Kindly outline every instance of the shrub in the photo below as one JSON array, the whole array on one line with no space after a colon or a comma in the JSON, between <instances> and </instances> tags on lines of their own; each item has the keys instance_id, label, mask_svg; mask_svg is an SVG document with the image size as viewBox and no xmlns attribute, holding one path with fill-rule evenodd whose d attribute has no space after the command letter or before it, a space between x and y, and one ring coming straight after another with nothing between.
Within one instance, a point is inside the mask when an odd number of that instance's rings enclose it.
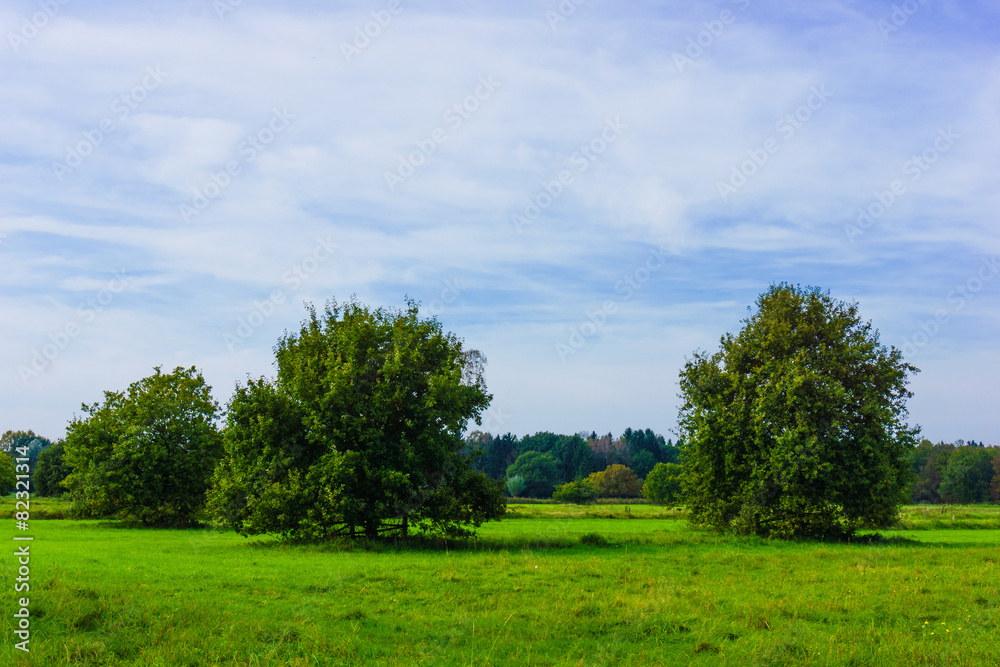
<instances>
[{"instance_id":1,"label":"shrub","mask_svg":"<svg viewBox=\"0 0 1000 667\"><path fill-rule=\"evenodd\" d=\"M642 495L653 502L660 503L674 503L680 495L681 487L680 477L683 469L681 465L672 463L658 463L648 475L642 489Z\"/></svg>"},{"instance_id":2,"label":"shrub","mask_svg":"<svg viewBox=\"0 0 1000 667\"><path fill-rule=\"evenodd\" d=\"M586 479L563 484L557 487L552 495L553 499L562 502L578 504L589 504L594 502L598 498L598 493L597 489L591 481Z\"/></svg>"},{"instance_id":3,"label":"shrub","mask_svg":"<svg viewBox=\"0 0 1000 667\"><path fill-rule=\"evenodd\" d=\"M506 486L508 492L512 497L516 497L523 493L526 487L526 483L524 477L520 475L515 475L508 478L507 477Z\"/></svg>"},{"instance_id":4,"label":"shrub","mask_svg":"<svg viewBox=\"0 0 1000 667\"><path fill-rule=\"evenodd\" d=\"M612 497L619 498L640 496L642 485L635 473L629 467L619 464L615 464L600 472L593 473L587 478L596 488L600 497Z\"/></svg>"}]
</instances>

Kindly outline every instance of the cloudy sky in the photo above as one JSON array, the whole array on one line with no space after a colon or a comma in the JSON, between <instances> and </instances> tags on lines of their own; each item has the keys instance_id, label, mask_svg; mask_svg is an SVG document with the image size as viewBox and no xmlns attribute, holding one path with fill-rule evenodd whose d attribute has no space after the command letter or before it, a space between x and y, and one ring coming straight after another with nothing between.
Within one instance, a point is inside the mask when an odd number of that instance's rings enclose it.
<instances>
[{"instance_id":1,"label":"cloudy sky","mask_svg":"<svg viewBox=\"0 0 1000 667\"><path fill-rule=\"evenodd\" d=\"M273 343L304 318L303 303L356 297L367 304L400 307L408 296L488 358L487 382L495 398L484 427L494 432L621 432L629 425L670 435L676 424L678 370L695 349L716 350L721 334L738 329L748 307L774 281L815 285L850 303L917 367L909 416L933 440L1000 440L1000 268L996 265L1000 242L1000 7L993 0L632 2L565 1L482 3L394 0L331 3L230 0L146 3L14 0L0 5L0 316L0 430L29 428L56 439L79 408L162 367L199 366L222 404L246 375L271 375Z\"/></svg>"}]
</instances>

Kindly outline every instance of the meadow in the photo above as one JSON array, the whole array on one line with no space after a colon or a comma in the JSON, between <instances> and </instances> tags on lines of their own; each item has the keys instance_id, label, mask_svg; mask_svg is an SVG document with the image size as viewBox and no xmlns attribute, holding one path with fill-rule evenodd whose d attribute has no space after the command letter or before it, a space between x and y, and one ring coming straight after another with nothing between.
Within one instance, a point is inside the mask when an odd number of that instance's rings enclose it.
<instances>
[{"instance_id":1,"label":"meadow","mask_svg":"<svg viewBox=\"0 0 1000 667\"><path fill-rule=\"evenodd\" d=\"M689 527L682 509L652 505L511 505L509 518L482 527L476 540L460 542L289 544L270 538L244 538L226 530L144 530L112 522L58 520L66 506L48 499L32 505L31 585L32 641L29 655L14 649L12 612L4 614L0 663L39 665L996 665L1000 634L1000 507L906 507L899 528L845 543L782 542L722 535ZM0 560L0 576L13 583L17 563L11 555ZM15 593L6 585L5 609L15 610Z\"/></svg>"}]
</instances>

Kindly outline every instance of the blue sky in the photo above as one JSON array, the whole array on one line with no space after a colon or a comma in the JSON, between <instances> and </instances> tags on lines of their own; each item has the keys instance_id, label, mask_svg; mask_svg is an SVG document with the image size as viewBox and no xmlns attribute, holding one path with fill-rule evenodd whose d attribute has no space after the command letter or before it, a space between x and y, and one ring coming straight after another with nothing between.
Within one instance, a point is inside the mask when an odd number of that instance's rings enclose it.
<instances>
[{"instance_id":1,"label":"blue sky","mask_svg":"<svg viewBox=\"0 0 1000 667\"><path fill-rule=\"evenodd\" d=\"M678 371L694 349L716 350L721 334L738 329L748 307L774 281L819 286L850 303L922 371L911 383L910 419L932 440L1000 440L997 394L1000 371L1000 226L1000 8L994 2L598 2L513 2L485 8L454 2L291 3L226 0L136 4L7 2L0 9L0 127L0 369L0 429L29 429L57 439L78 408L151 373L154 366L198 366L223 404L239 380L272 372L272 345L304 318L303 303L356 297L367 304L400 307L408 295L488 358L487 381L495 400L483 427L494 432L614 432L646 426L671 438L676 423Z\"/></svg>"}]
</instances>

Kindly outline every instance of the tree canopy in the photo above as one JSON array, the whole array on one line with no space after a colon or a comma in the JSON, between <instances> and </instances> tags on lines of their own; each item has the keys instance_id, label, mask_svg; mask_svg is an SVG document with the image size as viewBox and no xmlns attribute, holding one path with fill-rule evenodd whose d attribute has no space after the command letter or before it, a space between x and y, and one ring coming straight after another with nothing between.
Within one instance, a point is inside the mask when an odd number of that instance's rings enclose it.
<instances>
[{"instance_id":1,"label":"tree canopy","mask_svg":"<svg viewBox=\"0 0 1000 667\"><path fill-rule=\"evenodd\" d=\"M597 491L599 497L616 498L638 497L641 493L642 483L631 468L620 464L614 464L602 471L590 474L587 478Z\"/></svg>"},{"instance_id":2,"label":"tree canopy","mask_svg":"<svg viewBox=\"0 0 1000 667\"><path fill-rule=\"evenodd\" d=\"M857 305L836 301L820 289L777 284L759 297L757 312L745 319L742 331L721 337L721 350L711 355L697 351L679 374L683 402L679 423L684 436L684 492L693 521L738 532L780 537L831 535L890 524L896 517L908 479L907 451L915 444L916 431L905 424L908 374L919 370L904 361L900 350L879 345L878 332L859 318Z\"/></svg>"},{"instance_id":3,"label":"tree canopy","mask_svg":"<svg viewBox=\"0 0 1000 667\"><path fill-rule=\"evenodd\" d=\"M34 478L38 495L51 497L62 496L67 489L60 483L73 471L64 461L64 444L62 440L49 447L42 450L38 458L37 466Z\"/></svg>"},{"instance_id":4,"label":"tree canopy","mask_svg":"<svg viewBox=\"0 0 1000 667\"><path fill-rule=\"evenodd\" d=\"M204 506L206 489L222 448L215 422L218 416L218 406L211 397L211 389L196 368L178 368L165 375L158 366L153 375L131 384L125 392L105 391L105 401L81 406L85 417L74 419L69 425L64 443L64 462L73 469L66 479L75 515L87 517L138 520L150 525L188 526Z\"/></svg>"},{"instance_id":5,"label":"tree canopy","mask_svg":"<svg viewBox=\"0 0 1000 667\"><path fill-rule=\"evenodd\" d=\"M677 501L680 496L683 466L675 463L658 463L646 477L642 489L642 495L650 501L658 503L672 503Z\"/></svg>"},{"instance_id":6,"label":"tree canopy","mask_svg":"<svg viewBox=\"0 0 1000 667\"><path fill-rule=\"evenodd\" d=\"M523 479L524 487L522 493L528 497L539 498L551 497L555 486L559 483L561 478L558 461L550 453L531 450L521 454L507 470L508 479L517 476Z\"/></svg>"},{"instance_id":7,"label":"tree canopy","mask_svg":"<svg viewBox=\"0 0 1000 667\"><path fill-rule=\"evenodd\" d=\"M422 531L454 536L468 534L484 521L499 517L505 510L501 487L470 467L462 434L469 419L479 420L490 399L482 376L485 359L475 350L466 350L453 334L445 333L436 319L419 319L417 305L411 301L405 311L370 309L354 301L343 304L330 302L320 315L312 307L298 332L285 334L276 347L278 378L252 380L238 389L230 403L224 437L226 456L216 474L211 503L223 520L244 535L271 532L306 538L364 534L370 538L392 532L405 534L412 525Z\"/></svg>"},{"instance_id":8,"label":"tree canopy","mask_svg":"<svg viewBox=\"0 0 1000 667\"><path fill-rule=\"evenodd\" d=\"M35 474L40 454L51 446L52 442L48 439L38 435L30 429L26 431L15 431L9 430L0 435L0 447L11 459L18 458L27 458L29 488L32 493L36 492L36 478Z\"/></svg>"}]
</instances>

